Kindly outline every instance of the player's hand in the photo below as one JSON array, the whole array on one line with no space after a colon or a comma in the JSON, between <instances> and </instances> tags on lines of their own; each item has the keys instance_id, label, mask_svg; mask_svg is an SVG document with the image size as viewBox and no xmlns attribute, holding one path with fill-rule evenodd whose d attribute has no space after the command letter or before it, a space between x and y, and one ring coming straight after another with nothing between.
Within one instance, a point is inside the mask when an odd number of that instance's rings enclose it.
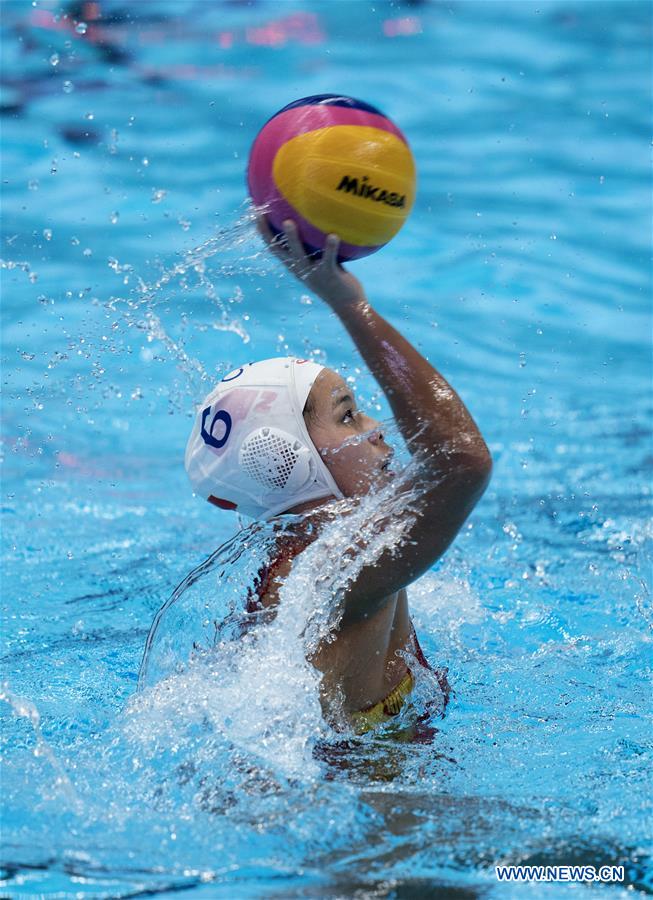
<instances>
[{"instance_id":1,"label":"player's hand","mask_svg":"<svg viewBox=\"0 0 653 900\"><path fill-rule=\"evenodd\" d=\"M283 222L284 232L278 236L273 234L264 215L260 214L257 220L257 228L270 250L283 264L292 273L313 292L334 308L366 300L361 283L337 262L340 239L336 234L327 235L325 247L320 259L314 260L306 253L295 224L291 219Z\"/></svg>"}]
</instances>

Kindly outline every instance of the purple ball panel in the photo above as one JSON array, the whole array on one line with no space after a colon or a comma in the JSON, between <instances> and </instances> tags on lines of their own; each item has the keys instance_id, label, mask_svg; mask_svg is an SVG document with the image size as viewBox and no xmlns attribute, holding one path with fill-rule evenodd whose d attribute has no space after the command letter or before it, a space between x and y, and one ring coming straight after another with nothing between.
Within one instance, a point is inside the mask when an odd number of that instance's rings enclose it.
<instances>
[{"instance_id":1,"label":"purple ball panel","mask_svg":"<svg viewBox=\"0 0 653 900\"><path fill-rule=\"evenodd\" d=\"M320 94L306 97L288 104L279 111L275 116L290 109L311 105L336 106L361 110L380 115L384 114L372 105L348 96L332 94Z\"/></svg>"}]
</instances>

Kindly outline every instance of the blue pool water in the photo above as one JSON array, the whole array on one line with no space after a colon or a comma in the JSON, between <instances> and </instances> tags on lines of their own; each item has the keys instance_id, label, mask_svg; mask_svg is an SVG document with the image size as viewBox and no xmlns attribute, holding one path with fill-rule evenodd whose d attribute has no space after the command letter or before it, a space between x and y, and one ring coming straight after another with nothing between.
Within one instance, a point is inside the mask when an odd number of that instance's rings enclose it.
<instances>
[{"instance_id":1,"label":"blue pool water","mask_svg":"<svg viewBox=\"0 0 653 900\"><path fill-rule=\"evenodd\" d=\"M60 3L2 2L2 71L3 667L2 708L3 896L120 897L186 892L196 897L458 897L621 896L651 889L651 593L650 198L651 8L644 2L294 2L101 2L102 20L82 23ZM448 667L454 695L431 743L409 744L383 732L344 742L318 716L315 675L302 663L297 624L329 613L303 570L287 588L287 615L269 631L259 657L226 641L219 672L201 665L137 693L138 670L151 621L179 583L237 531L235 519L192 497L181 462L194 407L218 376L246 359L289 353L321 360L351 378L364 405L382 418L389 412L337 321L264 255L251 223L243 183L249 145L265 118L295 97L324 92L352 93L396 119L412 145L420 177L416 207L402 232L385 251L353 265L374 304L452 381L479 423L496 460L491 486L450 550L409 592L417 631L429 660ZM180 658L202 615L222 620L243 595L248 570L241 559L226 590L219 555L171 608L160 633ZM626 886L497 885L495 863L625 865Z\"/></svg>"}]
</instances>

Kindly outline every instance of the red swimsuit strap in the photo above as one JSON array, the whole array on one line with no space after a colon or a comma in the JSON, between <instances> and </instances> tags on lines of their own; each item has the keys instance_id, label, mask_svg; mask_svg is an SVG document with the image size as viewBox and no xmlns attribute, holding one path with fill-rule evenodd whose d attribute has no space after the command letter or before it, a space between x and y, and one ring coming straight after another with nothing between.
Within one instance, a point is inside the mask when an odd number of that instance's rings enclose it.
<instances>
[{"instance_id":1,"label":"red swimsuit strap","mask_svg":"<svg viewBox=\"0 0 653 900\"><path fill-rule=\"evenodd\" d=\"M262 607L262 601L269 589L272 581L281 565L286 562L289 554L304 548L305 543L302 539L289 537L284 539L274 560L267 564L262 564L253 580L253 587L248 587L246 603L246 612L251 613L259 611Z\"/></svg>"},{"instance_id":2,"label":"red swimsuit strap","mask_svg":"<svg viewBox=\"0 0 653 900\"><path fill-rule=\"evenodd\" d=\"M430 664L426 658L419 643L414 626L411 619L412 638L414 643L415 655L419 663L426 669L434 674L443 693L444 699L444 705L446 709L448 703L451 690L447 677L447 668L442 668L434 669Z\"/></svg>"},{"instance_id":3,"label":"red swimsuit strap","mask_svg":"<svg viewBox=\"0 0 653 900\"><path fill-rule=\"evenodd\" d=\"M412 642L414 643L415 655L419 663L427 670L434 671L425 656L419 643L414 626L411 619Z\"/></svg>"}]
</instances>

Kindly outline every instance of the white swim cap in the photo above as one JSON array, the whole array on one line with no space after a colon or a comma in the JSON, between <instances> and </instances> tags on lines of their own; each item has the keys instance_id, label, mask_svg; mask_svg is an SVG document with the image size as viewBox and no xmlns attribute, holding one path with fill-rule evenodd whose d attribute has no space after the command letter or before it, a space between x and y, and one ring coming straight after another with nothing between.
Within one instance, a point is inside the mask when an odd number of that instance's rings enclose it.
<instances>
[{"instance_id":1,"label":"white swim cap","mask_svg":"<svg viewBox=\"0 0 653 900\"><path fill-rule=\"evenodd\" d=\"M303 409L313 383L323 367L307 360L284 357L246 364L225 376L200 407L185 453L185 467L195 492L221 508L234 510L255 518L267 518L286 511L300 502L330 497L343 497L309 436L303 417Z\"/></svg>"}]
</instances>

